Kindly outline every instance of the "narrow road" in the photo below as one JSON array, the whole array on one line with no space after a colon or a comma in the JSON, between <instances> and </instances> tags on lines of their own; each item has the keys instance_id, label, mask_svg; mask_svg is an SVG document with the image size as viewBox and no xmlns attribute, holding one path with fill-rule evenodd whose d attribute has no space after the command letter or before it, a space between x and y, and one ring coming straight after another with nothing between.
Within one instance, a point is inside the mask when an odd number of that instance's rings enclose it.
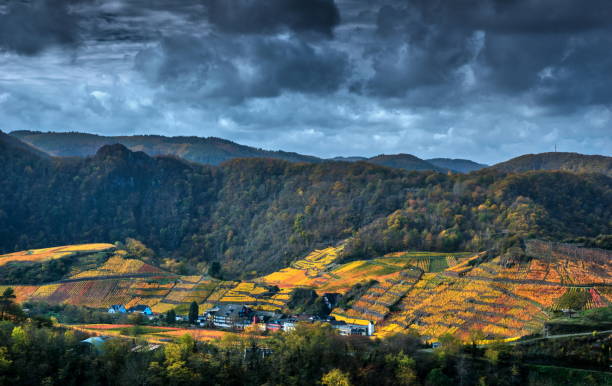
<instances>
[{"instance_id":1,"label":"narrow road","mask_svg":"<svg viewBox=\"0 0 612 386\"><path fill-rule=\"evenodd\" d=\"M570 337L585 336L592 335L594 332L585 332L583 333L563 334L546 336L546 337L535 338L526 340L510 342L507 344L513 345L533 342L542 340L553 339L557 339ZM604 331L597 331L595 335L608 334L612 334L612 330L608 330Z\"/></svg>"}]
</instances>

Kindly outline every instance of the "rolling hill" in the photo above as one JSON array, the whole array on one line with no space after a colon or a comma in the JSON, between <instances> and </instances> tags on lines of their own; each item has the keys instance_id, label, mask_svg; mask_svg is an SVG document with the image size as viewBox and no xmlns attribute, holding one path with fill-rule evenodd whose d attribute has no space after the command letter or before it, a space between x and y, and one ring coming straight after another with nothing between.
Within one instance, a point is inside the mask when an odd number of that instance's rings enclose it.
<instances>
[{"instance_id":1,"label":"rolling hill","mask_svg":"<svg viewBox=\"0 0 612 386\"><path fill-rule=\"evenodd\" d=\"M242 145L223 139L212 137L203 138L199 137L169 137L153 135L124 136L108 137L85 133L72 132L62 133L51 132L13 131L11 135L53 156L70 157L74 156L83 157L95 155L100 148L106 145L121 144L134 151L142 151L152 156L161 155L173 155L189 161L206 164L217 165L229 160L237 158L268 158L279 159L294 162L322 162L319 158L290 152L278 151L269 151Z\"/></svg>"},{"instance_id":2,"label":"rolling hill","mask_svg":"<svg viewBox=\"0 0 612 386\"><path fill-rule=\"evenodd\" d=\"M133 151L142 151L151 156L164 155L172 155L190 161L204 164L217 165L236 158L268 158L296 162L318 163L326 161L320 158L290 152L278 151L268 151L238 144L227 140L211 137L206 138L196 137L169 137L153 135L122 136L110 137L78 132L56 132L14 131L10 135L29 145L53 156L68 157L82 157L93 156L104 145L121 144ZM397 154L395 155L382 155L370 158L362 157L334 157L331 161L355 162L361 161L384 166L406 170L431 170L441 172L446 172L450 170L463 173L479 169L483 165L467 160L435 159L430 162L409 154Z\"/></svg>"},{"instance_id":3,"label":"rolling hill","mask_svg":"<svg viewBox=\"0 0 612 386\"><path fill-rule=\"evenodd\" d=\"M425 171L448 172L450 169L444 167L440 167L419 158L410 154L398 154L388 155L382 154L371 158L355 156L349 157L336 157L331 159L332 161L347 162L364 162L382 166L410 171Z\"/></svg>"},{"instance_id":4,"label":"rolling hill","mask_svg":"<svg viewBox=\"0 0 612 386\"><path fill-rule=\"evenodd\" d=\"M21 156L24 154L30 154L38 157L39 158L50 159L50 155L10 135L4 133L0 130L0 150L7 155L10 153L14 156Z\"/></svg>"},{"instance_id":5,"label":"rolling hill","mask_svg":"<svg viewBox=\"0 0 612 386\"><path fill-rule=\"evenodd\" d=\"M575 153L553 152L533 154L525 155L491 166L492 169L505 172L522 172L536 170L561 170L582 173L600 173L608 176L612 176L612 157L608 157L599 155L587 155Z\"/></svg>"},{"instance_id":6,"label":"rolling hill","mask_svg":"<svg viewBox=\"0 0 612 386\"><path fill-rule=\"evenodd\" d=\"M351 157L337 157L330 159L334 161L351 162L367 162L384 166L406 170L412 170L419 171L428 170L442 172L446 172L451 171L457 173L467 173L485 168L487 165L477 163L473 161L464 159L436 158L424 160L409 154L397 154L393 155L381 155L371 158L355 156Z\"/></svg>"},{"instance_id":7,"label":"rolling hill","mask_svg":"<svg viewBox=\"0 0 612 386\"><path fill-rule=\"evenodd\" d=\"M4 252L72 243L86 243L94 239L121 241L129 237L140 240L161 256L174 259L184 272L197 272L198 265L220 262L227 277L246 278L273 272L287 265L291 258L323 246L346 241L343 258L365 258L408 249L445 252L458 250L477 251L493 248L501 252L517 245L523 237L544 237L557 239L591 237L608 234L612 208L612 179L602 175L582 175L564 172L533 172L510 175L487 169L466 175L403 171L360 162L291 163L273 159L241 159L229 161L218 167L187 162L173 157L152 157L142 152L133 152L121 145L106 145L89 158L46 158L26 147L0 140L5 149L0 154L0 250Z\"/></svg>"},{"instance_id":8,"label":"rolling hill","mask_svg":"<svg viewBox=\"0 0 612 386\"><path fill-rule=\"evenodd\" d=\"M440 168L451 170L455 172L464 173L468 173L482 169L488 166L484 164L480 164L470 160L462 159L438 158L434 158L432 159L427 159L426 161Z\"/></svg>"},{"instance_id":9,"label":"rolling hill","mask_svg":"<svg viewBox=\"0 0 612 386\"><path fill-rule=\"evenodd\" d=\"M410 154L396 154L394 155L381 155L367 159L368 163L400 169L412 171L428 171L447 172L448 169L439 167Z\"/></svg>"}]
</instances>

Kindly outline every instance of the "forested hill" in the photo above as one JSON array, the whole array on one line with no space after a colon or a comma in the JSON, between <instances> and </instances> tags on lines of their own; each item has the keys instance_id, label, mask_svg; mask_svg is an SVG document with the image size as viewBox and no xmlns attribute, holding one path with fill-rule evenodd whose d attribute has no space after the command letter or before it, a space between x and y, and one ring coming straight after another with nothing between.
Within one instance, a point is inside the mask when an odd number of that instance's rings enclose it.
<instances>
[{"instance_id":1,"label":"forested hill","mask_svg":"<svg viewBox=\"0 0 612 386\"><path fill-rule=\"evenodd\" d=\"M474 162L474 161L463 159L437 158L427 159L426 161L438 167L455 171L463 173L467 173L485 168L487 165Z\"/></svg>"},{"instance_id":2,"label":"forested hill","mask_svg":"<svg viewBox=\"0 0 612 386\"><path fill-rule=\"evenodd\" d=\"M194 162L216 165L234 158L269 158L280 159L292 162L320 162L320 158L289 152L264 150L242 145L223 139L212 137L203 138L199 137L168 137L155 135L118 136L110 137L78 132L57 133L53 132L13 131L11 135L54 156L60 156L64 157L77 156L82 157L94 155L102 146L119 143L134 151L142 151L152 156L161 155L173 155Z\"/></svg>"},{"instance_id":3,"label":"forested hill","mask_svg":"<svg viewBox=\"0 0 612 386\"><path fill-rule=\"evenodd\" d=\"M506 172L522 172L534 170L562 170L583 173L600 173L608 176L612 176L612 157L608 157L599 155L586 155L577 153L557 152L547 152L549 153L531 154L524 155L492 166L493 169Z\"/></svg>"},{"instance_id":4,"label":"forested hill","mask_svg":"<svg viewBox=\"0 0 612 386\"><path fill-rule=\"evenodd\" d=\"M442 172L468 173L474 171L487 167L487 165L477 163L473 161L464 159L436 158L424 160L410 154L397 154L393 155L381 155L370 158L356 156L350 157L336 157L330 160L336 161L351 162L367 162L379 165L407 170L415 170L419 171L428 170Z\"/></svg>"},{"instance_id":5,"label":"forested hill","mask_svg":"<svg viewBox=\"0 0 612 386\"><path fill-rule=\"evenodd\" d=\"M431 170L441 172L446 172L450 169L439 167L410 154L397 154L395 155L380 155L375 157L369 158L366 162L389 167L407 170L414 170L418 171Z\"/></svg>"},{"instance_id":6,"label":"forested hill","mask_svg":"<svg viewBox=\"0 0 612 386\"><path fill-rule=\"evenodd\" d=\"M206 138L196 137L169 137L154 135L123 136L109 137L77 132L59 133L60 132L13 131L12 136L53 156L70 157L75 156L84 157L94 155L102 146L119 143L134 151L142 151L152 156L161 155L173 155L190 161L204 164L215 165L237 158L266 158L279 159L291 162L302 162L315 163L324 162L324 159L285 151L269 151L242 145L223 139L211 137ZM394 155L380 155L372 158L360 157L338 157L331 160L349 162L362 161L379 165L407 170L432 170L440 172L469 172L485 166L468 160L434 159L429 162L409 154L396 154Z\"/></svg>"},{"instance_id":7,"label":"forested hill","mask_svg":"<svg viewBox=\"0 0 612 386\"><path fill-rule=\"evenodd\" d=\"M130 237L141 240L161 257L173 257L184 272L202 270L202 262L220 261L227 276L255 275L272 271L316 248L347 240L346 256L371 256L385 252L410 249L441 250L482 250L493 248L502 251L519 244L520 239L533 236L559 239L596 236L609 233L612 210L612 179L602 175L581 175L564 172L535 172L508 175L490 169L465 175L450 175L432 172L410 172L359 162L292 163L269 159L236 159L217 167L197 164L170 157L152 157L142 152L133 152L121 145L105 146L89 158L44 158L29 148L0 139L0 248L3 252L102 240L112 242Z\"/></svg>"},{"instance_id":8,"label":"forested hill","mask_svg":"<svg viewBox=\"0 0 612 386\"><path fill-rule=\"evenodd\" d=\"M17 139L10 135L4 133L0 130L0 151L4 153L10 153L14 156L25 156L28 154L37 156L38 158L42 158L49 159L50 157L48 154L33 147Z\"/></svg>"}]
</instances>

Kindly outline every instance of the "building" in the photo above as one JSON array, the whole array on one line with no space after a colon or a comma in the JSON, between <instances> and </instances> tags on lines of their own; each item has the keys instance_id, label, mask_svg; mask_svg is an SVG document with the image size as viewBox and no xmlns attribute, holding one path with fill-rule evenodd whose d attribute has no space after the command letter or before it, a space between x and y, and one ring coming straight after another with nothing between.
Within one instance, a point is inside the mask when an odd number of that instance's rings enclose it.
<instances>
[{"instance_id":1,"label":"building","mask_svg":"<svg viewBox=\"0 0 612 386\"><path fill-rule=\"evenodd\" d=\"M266 324L266 330L268 331L275 332L279 331L283 329L283 325L280 321L276 320L277 321L271 321L267 323Z\"/></svg>"},{"instance_id":2,"label":"building","mask_svg":"<svg viewBox=\"0 0 612 386\"><path fill-rule=\"evenodd\" d=\"M243 305L228 304L226 305L221 305L207 311L207 312L212 320L212 324L216 327L221 328L244 328L244 323L239 323L245 320L250 321L254 312L250 308Z\"/></svg>"},{"instance_id":3,"label":"building","mask_svg":"<svg viewBox=\"0 0 612 386\"><path fill-rule=\"evenodd\" d=\"M348 336L355 335L368 336L372 336L375 331L374 327L374 323L370 321L368 325L348 324L343 321L337 321L333 320L328 322L336 329L337 329L340 335Z\"/></svg>"},{"instance_id":4,"label":"building","mask_svg":"<svg viewBox=\"0 0 612 386\"><path fill-rule=\"evenodd\" d=\"M107 313L126 313L126 309L125 309L124 305L111 305L108 309Z\"/></svg>"},{"instance_id":5,"label":"building","mask_svg":"<svg viewBox=\"0 0 612 386\"><path fill-rule=\"evenodd\" d=\"M146 305L137 305L133 307L132 307L127 310L127 312L132 313L138 313L149 316L153 315L153 313L150 307Z\"/></svg>"},{"instance_id":6,"label":"building","mask_svg":"<svg viewBox=\"0 0 612 386\"><path fill-rule=\"evenodd\" d=\"M296 319L286 319L282 321L282 329L285 331L291 331L295 330L298 320Z\"/></svg>"},{"instance_id":7,"label":"building","mask_svg":"<svg viewBox=\"0 0 612 386\"><path fill-rule=\"evenodd\" d=\"M104 336L95 336L81 341L81 343L87 344L99 353L102 353L104 350L104 343L110 339L110 337Z\"/></svg>"},{"instance_id":8,"label":"building","mask_svg":"<svg viewBox=\"0 0 612 386\"><path fill-rule=\"evenodd\" d=\"M199 315L197 319L196 324L197 325L200 327L204 327L208 324L209 320L208 316L206 315Z\"/></svg>"}]
</instances>

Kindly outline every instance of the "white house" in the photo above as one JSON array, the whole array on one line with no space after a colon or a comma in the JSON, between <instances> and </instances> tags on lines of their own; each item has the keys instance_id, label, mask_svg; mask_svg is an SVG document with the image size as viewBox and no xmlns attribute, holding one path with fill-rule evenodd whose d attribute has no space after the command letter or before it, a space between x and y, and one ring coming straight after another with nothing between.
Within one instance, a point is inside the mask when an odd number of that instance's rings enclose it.
<instances>
[{"instance_id":1,"label":"white house","mask_svg":"<svg viewBox=\"0 0 612 386\"><path fill-rule=\"evenodd\" d=\"M150 307L146 305L136 305L136 306L129 308L128 311L130 313L138 313L149 316L153 314L153 313Z\"/></svg>"},{"instance_id":2,"label":"white house","mask_svg":"<svg viewBox=\"0 0 612 386\"><path fill-rule=\"evenodd\" d=\"M122 305L111 305L108 309L108 313L126 313L126 310L124 306Z\"/></svg>"}]
</instances>

